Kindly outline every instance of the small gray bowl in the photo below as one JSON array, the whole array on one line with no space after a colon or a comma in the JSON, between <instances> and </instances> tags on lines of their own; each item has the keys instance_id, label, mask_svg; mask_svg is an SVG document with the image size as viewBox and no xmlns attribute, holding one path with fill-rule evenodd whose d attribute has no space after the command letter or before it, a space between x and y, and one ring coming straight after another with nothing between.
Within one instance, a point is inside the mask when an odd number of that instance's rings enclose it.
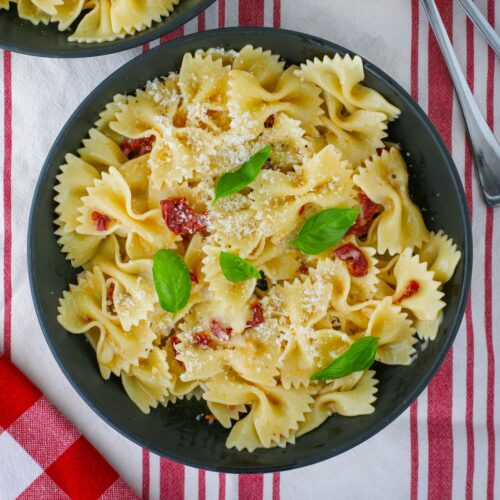
<instances>
[{"instance_id":1,"label":"small gray bowl","mask_svg":"<svg viewBox=\"0 0 500 500\"><path fill-rule=\"evenodd\" d=\"M58 31L56 23L51 23L47 26L41 24L37 26L18 17L16 4L12 3L9 10L0 10L0 48L33 56L65 58L93 57L121 51L136 47L156 39L185 24L211 5L216 0L182 0L167 17L160 22L154 23L150 28L117 40L99 43L87 43L69 42L67 38L72 32L72 28L63 32ZM71 27L76 27L77 21Z\"/></svg>"},{"instance_id":2,"label":"small gray bowl","mask_svg":"<svg viewBox=\"0 0 500 500\"><path fill-rule=\"evenodd\" d=\"M87 97L70 118L52 147L41 173L34 196L29 223L28 248L29 273L33 298L42 330L57 362L70 382L92 409L114 428L141 446L170 459L204 469L237 473L250 473L280 471L309 465L342 453L366 440L389 424L409 406L429 383L446 356L460 326L470 285L472 258L471 229L464 192L455 166L439 134L421 109L405 91L385 73L365 60L366 84L377 90L402 110L401 117L390 125L389 138L401 144L405 152L409 152L410 192L415 202L425 210L423 214L428 227L433 230L444 229L454 240L463 255L452 279L443 287L447 304L438 338L424 349L410 366L374 365L379 381L375 414L350 418L334 415L321 426L284 448L261 449L251 453L225 448L225 442L228 432L219 425L196 420L196 416L207 410L203 401L183 401L153 410L149 415L142 414L128 397L116 376L106 382L100 377L93 349L83 336L68 334L56 321L58 300L69 283L76 282L76 274L58 247L55 236L53 190L59 167L63 162L65 153L76 151L98 114L116 93L131 93L151 79L179 69L183 54L201 48L219 47L239 49L246 44L263 47L281 55L288 63L299 63L317 56L349 53L344 47L304 34L282 30L255 28L236 28L204 32L178 39L141 55L112 74Z\"/></svg>"}]
</instances>

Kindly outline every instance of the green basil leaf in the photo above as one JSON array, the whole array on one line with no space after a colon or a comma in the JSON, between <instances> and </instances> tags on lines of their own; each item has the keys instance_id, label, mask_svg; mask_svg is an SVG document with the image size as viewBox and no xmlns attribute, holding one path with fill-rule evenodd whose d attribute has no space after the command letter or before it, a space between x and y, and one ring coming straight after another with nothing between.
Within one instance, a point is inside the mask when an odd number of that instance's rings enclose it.
<instances>
[{"instance_id":1,"label":"green basil leaf","mask_svg":"<svg viewBox=\"0 0 500 500\"><path fill-rule=\"evenodd\" d=\"M346 376L358 371L362 371L370 368L374 361L376 356L378 343L378 337L369 336L363 337L355 341L349 348L349 349L336 359L327 367L323 369L311 376L311 380L332 380Z\"/></svg>"},{"instance_id":2,"label":"green basil leaf","mask_svg":"<svg viewBox=\"0 0 500 500\"><path fill-rule=\"evenodd\" d=\"M238 192L255 180L265 163L268 159L271 151L271 146L269 145L260 150L251 157L236 171L231 173L227 173L221 176L215 187L215 195L214 204L220 199L229 196Z\"/></svg>"},{"instance_id":3,"label":"green basil leaf","mask_svg":"<svg viewBox=\"0 0 500 500\"><path fill-rule=\"evenodd\" d=\"M219 263L222 271L226 279L231 282L238 282L247 280L253 278L259 279L261 276L259 271L253 266L237 255L221 251L219 257Z\"/></svg>"},{"instance_id":4,"label":"green basil leaf","mask_svg":"<svg viewBox=\"0 0 500 500\"><path fill-rule=\"evenodd\" d=\"M326 250L342 239L342 238L355 221L359 212L359 208L329 208L317 213L305 221L292 243L301 250L304 254L317 254Z\"/></svg>"},{"instance_id":5,"label":"green basil leaf","mask_svg":"<svg viewBox=\"0 0 500 500\"><path fill-rule=\"evenodd\" d=\"M185 307L190 297L191 289L191 283L190 272L183 259L173 251L162 249L155 253L153 261L153 277L160 304L163 309L174 314Z\"/></svg>"}]
</instances>

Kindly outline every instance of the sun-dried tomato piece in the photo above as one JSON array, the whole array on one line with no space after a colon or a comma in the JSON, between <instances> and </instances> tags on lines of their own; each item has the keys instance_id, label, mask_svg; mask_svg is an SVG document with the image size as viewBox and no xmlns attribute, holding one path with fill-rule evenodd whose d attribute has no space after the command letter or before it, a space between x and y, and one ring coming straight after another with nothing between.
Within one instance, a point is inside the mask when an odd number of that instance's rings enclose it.
<instances>
[{"instance_id":1,"label":"sun-dried tomato piece","mask_svg":"<svg viewBox=\"0 0 500 500\"><path fill-rule=\"evenodd\" d=\"M151 152L154 143L156 138L153 134L152 136L135 139L127 138L120 144L120 148L126 157L130 160L146 154Z\"/></svg>"},{"instance_id":2,"label":"sun-dried tomato piece","mask_svg":"<svg viewBox=\"0 0 500 500\"><path fill-rule=\"evenodd\" d=\"M260 303L261 302L255 302L250 306L253 314L252 319L248 320L246 324L246 329L252 328L264 322L264 316L262 307Z\"/></svg>"},{"instance_id":3,"label":"sun-dried tomato piece","mask_svg":"<svg viewBox=\"0 0 500 500\"><path fill-rule=\"evenodd\" d=\"M204 419L210 422L212 422L216 420L216 417L212 414L206 414L204 417Z\"/></svg>"},{"instance_id":4,"label":"sun-dried tomato piece","mask_svg":"<svg viewBox=\"0 0 500 500\"><path fill-rule=\"evenodd\" d=\"M175 335L173 335L169 337L169 339L172 345L174 346L182 342L181 341L176 335Z\"/></svg>"},{"instance_id":5,"label":"sun-dried tomato piece","mask_svg":"<svg viewBox=\"0 0 500 500\"><path fill-rule=\"evenodd\" d=\"M198 345L206 347L211 347L212 345L212 339L210 334L206 332L197 332L199 333L195 333L192 337L192 340L195 345Z\"/></svg>"},{"instance_id":6,"label":"sun-dried tomato piece","mask_svg":"<svg viewBox=\"0 0 500 500\"><path fill-rule=\"evenodd\" d=\"M113 296L115 288L115 284L114 282L110 282L109 286L107 287L106 296L106 301L109 303L113 303Z\"/></svg>"},{"instance_id":7,"label":"sun-dried tomato piece","mask_svg":"<svg viewBox=\"0 0 500 500\"><path fill-rule=\"evenodd\" d=\"M111 220L111 218L106 215L96 211L92 211L91 218L94 225L98 231L106 231L108 227L108 224Z\"/></svg>"},{"instance_id":8,"label":"sun-dried tomato piece","mask_svg":"<svg viewBox=\"0 0 500 500\"><path fill-rule=\"evenodd\" d=\"M209 324L210 332L217 338L221 340L227 340L232 334L233 330L229 327L225 327L222 325L216 320L212 319Z\"/></svg>"},{"instance_id":9,"label":"sun-dried tomato piece","mask_svg":"<svg viewBox=\"0 0 500 500\"><path fill-rule=\"evenodd\" d=\"M199 280L196 274L195 273L190 271L190 277L191 281L195 283L195 284L199 284Z\"/></svg>"},{"instance_id":10,"label":"sun-dried tomato piece","mask_svg":"<svg viewBox=\"0 0 500 500\"><path fill-rule=\"evenodd\" d=\"M196 213L188 204L185 197L180 197L178 198L172 198L160 201L160 204L163 218L168 228L174 233L181 236L204 231L207 225L205 216L202 214Z\"/></svg>"},{"instance_id":11,"label":"sun-dried tomato piece","mask_svg":"<svg viewBox=\"0 0 500 500\"><path fill-rule=\"evenodd\" d=\"M383 206L374 202L361 190L359 197L361 208L360 212L355 222L347 232L348 235L353 234L359 236L367 234L373 222L374 217L383 210Z\"/></svg>"},{"instance_id":12,"label":"sun-dried tomato piece","mask_svg":"<svg viewBox=\"0 0 500 500\"><path fill-rule=\"evenodd\" d=\"M274 126L275 120L275 115L273 114L269 116L268 116L264 123L264 127L267 128L271 128Z\"/></svg>"},{"instance_id":13,"label":"sun-dried tomato piece","mask_svg":"<svg viewBox=\"0 0 500 500\"><path fill-rule=\"evenodd\" d=\"M305 205L303 205L299 208L298 215L301 216L302 216L305 210Z\"/></svg>"},{"instance_id":14,"label":"sun-dried tomato piece","mask_svg":"<svg viewBox=\"0 0 500 500\"><path fill-rule=\"evenodd\" d=\"M346 262L349 271L352 276L357 277L365 276L368 272L368 261L366 257L359 247L354 244L349 242L336 249L334 253L341 260Z\"/></svg>"},{"instance_id":15,"label":"sun-dried tomato piece","mask_svg":"<svg viewBox=\"0 0 500 500\"><path fill-rule=\"evenodd\" d=\"M393 300L394 305L395 304L399 304L404 300L412 296L418 292L420 288L418 281L414 280L410 280L407 285L405 290L401 296Z\"/></svg>"}]
</instances>

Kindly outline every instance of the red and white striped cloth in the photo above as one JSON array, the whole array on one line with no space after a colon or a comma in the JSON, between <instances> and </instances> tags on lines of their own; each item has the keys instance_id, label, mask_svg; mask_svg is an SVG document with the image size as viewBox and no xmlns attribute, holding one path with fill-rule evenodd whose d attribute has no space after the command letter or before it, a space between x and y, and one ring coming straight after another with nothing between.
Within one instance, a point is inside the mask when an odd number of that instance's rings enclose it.
<instances>
[{"instance_id":1,"label":"red and white striped cloth","mask_svg":"<svg viewBox=\"0 0 500 500\"><path fill-rule=\"evenodd\" d=\"M375 63L403 85L416 98L438 128L454 158L465 187L472 219L475 251L472 289L465 318L453 348L437 376L411 409L375 437L343 455L308 468L272 475L235 476L200 471L164 460L141 449L113 431L91 411L68 384L49 353L30 304L25 252L29 201L45 155L65 120L92 88L119 66L140 53L140 49L89 60L43 60L5 52L0 59L0 145L3 197L0 213L3 255L1 296L3 329L0 346L66 416L73 422L142 498L243 500L316 498L383 499L493 499L496 493L500 499L499 450L496 435L500 429L500 383L495 378L500 350L499 328L500 312L500 213L485 207L478 188L461 114L443 61L418 0L219 0L207 11L165 39L200 30L239 25L266 25L303 31L340 43ZM471 88L492 129L500 131L500 64L454 0L438 0L438 5ZM500 5L493 0L475 0L491 24L499 25ZM13 472L17 466L13 456L8 465ZM33 416L33 426L40 425L39 416Z\"/></svg>"}]
</instances>

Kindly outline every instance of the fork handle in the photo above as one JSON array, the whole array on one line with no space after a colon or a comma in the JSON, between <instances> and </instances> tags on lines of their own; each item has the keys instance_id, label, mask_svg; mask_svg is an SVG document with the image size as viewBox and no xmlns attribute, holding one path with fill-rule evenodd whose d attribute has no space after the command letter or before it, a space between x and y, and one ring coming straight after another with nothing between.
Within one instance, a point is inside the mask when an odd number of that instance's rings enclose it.
<instances>
[{"instance_id":1,"label":"fork handle","mask_svg":"<svg viewBox=\"0 0 500 500\"><path fill-rule=\"evenodd\" d=\"M500 205L500 146L493 133L488 126L475 101L460 66L434 0L421 0L428 17L452 79L462 110L466 124L477 172L485 201L489 206Z\"/></svg>"}]
</instances>

